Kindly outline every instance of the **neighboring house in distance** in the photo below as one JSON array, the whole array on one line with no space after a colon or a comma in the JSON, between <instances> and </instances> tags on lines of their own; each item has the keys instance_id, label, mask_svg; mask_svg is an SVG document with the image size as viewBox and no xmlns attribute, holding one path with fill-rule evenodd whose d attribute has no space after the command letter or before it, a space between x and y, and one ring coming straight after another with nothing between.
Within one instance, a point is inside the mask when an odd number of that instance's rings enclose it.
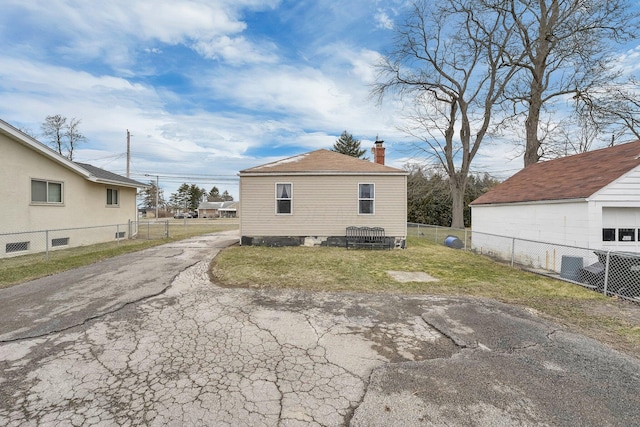
<instances>
[{"instance_id":1,"label":"neighboring house in distance","mask_svg":"<svg viewBox=\"0 0 640 427\"><path fill-rule=\"evenodd\" d=\"M144 184L87 164L73 162L0 119L0 150L2 154L0 172L0 194L3 200L0 227L0 257L44 251L47 246L51 249L83 245L129 237L127 227L116 233L115 228L96 229L80 231L68 230L49 234L48 242L41 236L32 235L26 232L124 224L131 220L137 220L136 189L147 186Z\"/></svg>"},{"instance_id":2,"label":"neighboring house in distance","mask_svg":"<svg viewBox=\"0 0 640 427\"><path fill-rule=\"evenodd\" d=\"M500 239L479 233L484 233L586 248L633 252L640 252L640 141L628 143L558 159L537 163L522 170L471 203L472 213L473 247L488 252L500 252L499 243L511 239Z\"/></svg>"},{"instance_id":3,"label":"neighboring house in distance","mask_svg":"<svg viewBox=\"0 0 640 427\"><path fill-rule=\"evenodd\" d=\"M198 207L198 216L201 218L235 218L237 215L237 209L238 201L224 201L222 202L202 202Z\"/></svg>"},{"instance_id":4,"label":"neighboring house in distance","mask_svg":"<svg viewBox=\"0 0 640 427\"><path fill-rule=\"evenodd\" d=\"M318 150L240 171L240 222L241 244L278 246L299 245L317 245L344 246L345 229L349 226L383 227L386 235L395 239L398 246L406 237L407 205L407 178L408 172L384 165L384 149L381 141L377 141L375 149L375 163L324 149Z\"/></svg>"}]
</instances>

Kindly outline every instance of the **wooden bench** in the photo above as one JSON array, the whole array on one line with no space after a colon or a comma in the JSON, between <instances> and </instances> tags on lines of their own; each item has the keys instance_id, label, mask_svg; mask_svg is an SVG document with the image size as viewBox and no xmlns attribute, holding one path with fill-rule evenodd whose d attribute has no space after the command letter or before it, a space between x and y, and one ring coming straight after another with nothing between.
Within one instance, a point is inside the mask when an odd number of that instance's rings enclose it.
<instances>
[{"instance_id":1,"label":"wooden bench","mask_svg":"<svg viewBox=\"0 0 640 427\"><path fill-rule=\"evenodd\" d=\"M346 248L388 249L392 249L392 239L385 236L384 228L378 227L362 227L350 226L346 228L345 239Z\"/></svg>"}]
</instances>

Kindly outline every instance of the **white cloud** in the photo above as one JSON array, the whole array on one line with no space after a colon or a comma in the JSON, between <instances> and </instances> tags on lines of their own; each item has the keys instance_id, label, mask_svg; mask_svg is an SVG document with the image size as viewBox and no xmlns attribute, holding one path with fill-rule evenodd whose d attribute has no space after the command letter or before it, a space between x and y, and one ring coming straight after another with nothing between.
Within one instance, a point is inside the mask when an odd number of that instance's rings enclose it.
<instances>
[{"instance_id":1,"label":"white cloud","mask_svg":"<svg viewBox=\"0 0 640 427\"><path fill-rule=\"evenodd\" d=\"M49 33L56 39L55 48L58 53L73 58L105 59L116 68L132 63L136 44L143 42L157 42L169 45L183 44L208 57L229 58L238 62L238 51L248 48L248 52L262 52L267 46L253 47L249 41L237 36L246 29L247 24L241 20L241 13L246 9L259 10L273 8L278 1L272 0L137 0L104 0L98 8L94 2L79 2L68 0L33 0L28 2L8 0L14 10L20 10L20 18L38 27L45 34ZM263 52L257 57L263 60L270 56Z\"/></svg>"},{"instance_id":2,"label":"white cloud","mask_svg":"<svg viewBox=\"0 0 640 427\"><path fill-rule=\"evenodd\" d=\"M246 63L275 63L278 57L273 53L276 49L273 44L264 44L260 45L251 43L243 37L237 37L233 38L226 36L222 36L211 40L200 40L194 43L194 50L204 57L210 59L216 59L221 58L233 65L238 65Z\"/></svg>"},{"instance_id":3,"label":"white cloud","mask_svg":"<svg viewBox=\"0 0 640 427\"><path fill-rule=\"evenodd\" d=\"M393 21L388 15L385 11L379 9L378 12L374 16L377 23L377 26L380 28L391 30L395 27Z\"/></svg>"}]
</instances>

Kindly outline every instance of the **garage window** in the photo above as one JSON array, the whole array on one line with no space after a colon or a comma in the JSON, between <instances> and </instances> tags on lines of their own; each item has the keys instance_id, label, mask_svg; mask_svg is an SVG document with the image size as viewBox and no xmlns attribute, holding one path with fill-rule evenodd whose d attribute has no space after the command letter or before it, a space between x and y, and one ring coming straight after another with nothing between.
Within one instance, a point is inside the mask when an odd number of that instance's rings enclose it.
<instances>
[{"instance_id":1,"label":"garage window","mask_svg":"<svg viewBox=\"0 0 640 427\"><path fill-rule=\"evenodd\" d=\"M616 229L614 228L603 228L603 241L615 241L616 239Z\"/></svg>"},{"instance_id":2,"label":"garage window","mask_svg":"<svg viewBox=\"0 0 640 427\"><path fill-rule=\"evenodd\" d=\"M625 241L629 242L631 241L635 241L635 229L633 228L621 228L619 229L618 230L618 241Z\"/></svg>"}]
</instances>

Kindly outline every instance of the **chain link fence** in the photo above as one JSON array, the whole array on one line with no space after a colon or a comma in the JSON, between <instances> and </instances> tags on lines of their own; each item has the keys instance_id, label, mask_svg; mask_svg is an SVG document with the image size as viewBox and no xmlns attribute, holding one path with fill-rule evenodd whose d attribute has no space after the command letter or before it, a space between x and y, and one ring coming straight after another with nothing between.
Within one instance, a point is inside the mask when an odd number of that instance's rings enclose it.
<instances>
[{"instance_id":1,"label":"chain link fence","mask_svg":"<svg viewBox=\"0 0 640 427\"><path fill-rule=\"evenodd\" d=\"M470 230L410 223L408 223L408 235L427 239L457 249L465 249L509 264L514 267L566 281L609 295L614 295L640 303L640 253L612 251L569 246L476 232Z\"/></svg>"},{"instance_id":2,"label":"chain link fence","mask_svg":"<svg viewBox=\"0 0 640 427\"><path fill-rule=\"evenodd\" d=\"M190 220L129 221L125 224L118 224L90 227L84 227L8 233L0 233L0 259L17 257L25 255L36 255L35 260L39 260L41 255L43 260L49 260L50 254L56 251L100 244L105 245L119 245L126 241L133 240L156 240L170 238L179 238L238 228L238 223L237 219L223 220Z\"/></svg>"},{"instance_id":3,"label":"chain link fence","mask_svg":"<svg viewBox=\"0 0 640 427\"><path fill-rule=\"evenodd\" d=\"M49 260L49 255L52 251L109 242L113 242L115 245L135 234L136 230L131 224L116 224L92 227L84 227L11 233L0 233L0 258L7 258L30 254L43 254L44 259Z\"/></svg>"}]
</instances>

